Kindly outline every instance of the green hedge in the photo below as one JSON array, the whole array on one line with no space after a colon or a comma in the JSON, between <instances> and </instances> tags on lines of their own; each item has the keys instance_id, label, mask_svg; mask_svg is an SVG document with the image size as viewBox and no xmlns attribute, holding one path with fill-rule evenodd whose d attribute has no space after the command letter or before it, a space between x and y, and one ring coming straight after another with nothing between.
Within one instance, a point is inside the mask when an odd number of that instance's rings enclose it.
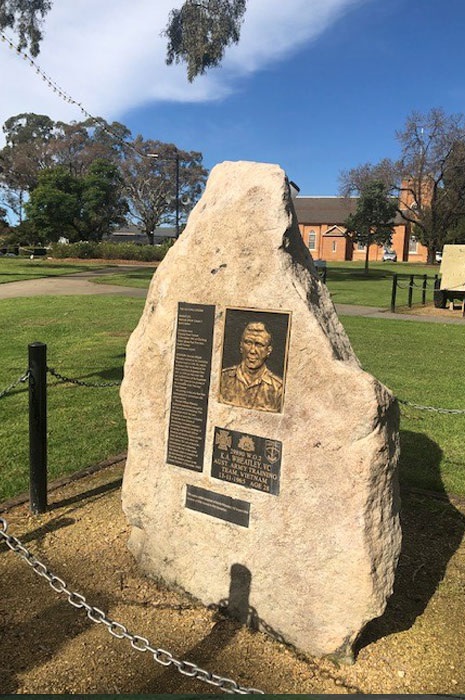
<instances>
[{"instance_id":1,"label":"green hedge","mask_svg":"<svg viewBox=\"0 0 465 700\"><path fill-rule=\"evenodd\" d=\"M156 246L127 243L91 242L84 241L82 242L68 244L56 243L51 246L50 251L51 257L56 258L103 259L113 259L134 260L148 262L159 261L163 259L167 251L172 245L171 241Z\"/></svg>"}]
</instances>

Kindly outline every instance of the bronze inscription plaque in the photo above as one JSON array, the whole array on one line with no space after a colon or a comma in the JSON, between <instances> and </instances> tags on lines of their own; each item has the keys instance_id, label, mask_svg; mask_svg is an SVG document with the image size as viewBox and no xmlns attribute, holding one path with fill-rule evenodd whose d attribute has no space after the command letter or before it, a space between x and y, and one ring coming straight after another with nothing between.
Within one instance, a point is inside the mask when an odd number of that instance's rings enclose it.
<instances>
[{"instance_id":1,"label":"bronze inscription plaque","mask_svg":"<svg viewBox=\"0 0 465 700\"><path fill-rule=\"evenodd\" d=\"M274 495L279 495L282 449L282 442L236 431L223 429L215 427L211 475L215 478L219 479Z\"/></svg>"},{"instance_id":2,"label":"bronze inscription plaque","mask_svg":"<svg viewBox=\"0 0 465 700\"><path fill-rule=\"evenodd\" d=\"M201 472L203 467L208 399L210 383L215 306L179 302L178 311L169 429L167 451L167 462L174 465Z\"/></svg>"},{"instance_id":3,"label":"bronze inscription plaque","mask_svg":"<svg viewBox=\"0 0 465 700\"><path fill-rule=\"evenodd\" d=\"M190 509L207 514L244 527L249 527L250 503L191 485L187 484L185 506Z\"/></svg>"}]
</instances>

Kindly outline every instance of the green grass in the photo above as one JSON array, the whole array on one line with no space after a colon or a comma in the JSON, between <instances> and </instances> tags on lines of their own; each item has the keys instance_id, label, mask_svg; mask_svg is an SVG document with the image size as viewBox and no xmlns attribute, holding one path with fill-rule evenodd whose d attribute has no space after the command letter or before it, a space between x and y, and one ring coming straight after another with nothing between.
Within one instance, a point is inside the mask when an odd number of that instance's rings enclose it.
<instances>
[{"instance_id":1,"label":"green grass","mask_svg":"<svg viewBox=\"0 0 465 700\"><path fill-rule=\"evenodd\" d=\"M148 288L151 280L156 269L156 266L151 266L147 267L135 267L134 270L117 272L114 274L107 274L103 277L94 278L93 282L100 284L105 284L116 285L139 288Z\"/></svg>"},{"instance_id":2,"label":"green grass","mask_svg":"<svg viewBox=\"0 0 465 700\"><path fill-rule=\"evenodd\" d=\"M419 275L427 274L429 278L433 278L438 272L438 266L430 266L407 263L371 263L368 276L364 274L363 263L357 262L332 263L328 266L327 285L331 293L331 297L335 303L372 306L382 308L389 308L391 300L392 276L396 273L404 278L401 283L405 286L408 276L412 274ZM156 267L144 267L128 271L123 271L93 280L100 284L113 284L131 287L148 288ZM407 290L398 290L398 306L405 305L407 301ZM418 304L421 300L421 289L415 289L413 301ZM430 279L427 297L427 301L432 301L432 283Z\"/></svg>"},{"instance_id":3,"label":"green grass","mask_svg":"<svg viewBox=\"0 0 465 700\"><path fill-rule=\"evenodd\" d=\"M32 260L25 258L10 258L0 257L0 284L18 281L48 277L52 277L87 271L87 270L100 268L109 266L104 262L100 264L96 263L84 263L80 264L71 263L67 263L39 258Z\"/></svg>"},{"instance_id":4,"label":"green grass","mask_svg":"<svg viewBox=\"0 0 465 700\"><path fill-rule=\"evenodd\" d=\"M0 331L2 339L0 370L0 392L21 376L27 367L27 345L35 341L45 342L48 347L48 365L65 376L91 382L109 382L121 380L126 343L142 312L144 300L122 297L63 297L4 299L0 304ZM73 472L117 454L126 449L126 431L120 403L118 387L104 388L86 388L60 383L49 375L48 405L49 479ZM26 384L22 384L0 401L1 426L0 431L0 500L28 489L28 393Z\"/></svg>"},{"instance_id":5,"label":"green grass","mask_svg":"<svg viewBox=\"0 0 465 700\"><path fill-rule=\"evenodd\" d=\"M392 282L393 274L398 274L399 278L403 278L401 282L404 287L409 275L422 275L427 274L429 279L439 272L439 265L423 265L408 263L370 263L368 275L364 275L363 262L342 262L340 263L329 263L326 283L329 289L333 301L337 304L349 304L371 306L382 308L388 308L391 302ZM407 290L398 289L397 305L407 304ZM421 302L421 289L414 289L413 303ZM432 283L431 278L428 283L427 301L432 301ZM415 280L417 284L421 284L420 280Z\"/></svg>"},{"instance_id":6,"label":"green grass","mask_svg":"<svg viewBox=\"0 0 465 700\"><path fill-rule=\"evenodd\" d=\"M463 369L464 328L459 325L434 324L354 317L341 317L342 321L363 367L389 387L398 398L417 404L452 409L465 409L465 397L461 380ZM465 445L463 438L465 427L465 415L439 414L401 406L401 480L405 484L431 490L465 495Z\"/></svg>"},{"instance_id":7,"label":"green grass","mask_svg":"<svg viewBox=\"0 0 465 700\"><path fill-rule=\"evenodd\" d=\"M27 366L27 344L37 340L48 344L48 365L64 375L92 382L117 381L121 379L126 343L142 312L144 299L107 296L86 297L40 297L3 300L0 304L0 330L2 341L0 368L0 392L23 374ZM464 330L460 325L435 324L343 316L342 321L364 368L382 381L400 398L413 403L449 408L465 409L465 399L462 386ZM126 450L126 431L121 409L118 387L91 389L60 383L49 375L49 403L49 479L73 472ZM465 427L465 416L430 413L402 406L401 433L401 479L403 483L427 489L465 495L465 444L462 437ZM28 398L26 385L22 384L0 400L0 500L28 490Z\"/></svg>"}]
</instances>

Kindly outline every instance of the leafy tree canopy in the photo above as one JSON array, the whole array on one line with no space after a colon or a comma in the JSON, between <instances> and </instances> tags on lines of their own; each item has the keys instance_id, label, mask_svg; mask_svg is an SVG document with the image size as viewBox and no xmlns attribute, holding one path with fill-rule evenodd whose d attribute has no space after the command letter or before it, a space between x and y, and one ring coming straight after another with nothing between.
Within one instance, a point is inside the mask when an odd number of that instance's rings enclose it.
<instances>
[{"instance_id":1,"label":"leafy tree canopy","mask_svg":"<svg viewBox=\"0 0 465 700\"><path fill-rule=\"evenodd\" d=\"M29 224L34 232L36 240L49 241L57 241L62 235L73 241L84 240L101 240L103 235L110 232L112 227L123 222L126 211L126 203L122 196L122 185L117 166L103 160L97 160L92 163L86 176L78 177L62 166L43 171L38 178L38 183L25 206Z\"/></svg>"},{"instance_id":2,"label":"leafy tree canopy","mask_svg":"<svg viewBox=\"0 0 465 700\"><path fill-rule=\"evenodd\" d=\"M18 48L22 50L28 48L32 56L37 56L40 49L40 43L42 39L42 33L41 28L43 19L52 6L52 0L1 0L0 5L0 29L10 28L17 34L18 40Z\"/></svg>"},{"instance_id":3,"label":"leafy tree canopy","mask_svg":"<svg viewBox=\"0 0 465 700\"><path fill-rule=\"evenodd\" d=\"M181 62L186 63L188 80L192 82L195 77L204 73L209 68L218 66L221 62L227 47L239 41L241 24L245 13L247 0L185 0L180 9L174 9L170 12L167 26L162 34L168 39L166 61L168 65ZM19 50L28 49L34 58L39 54L41 41L43 37L41 29L44 17L52 7L53 0L0 0L0 30L10 28L17 34Z\"/></svg>"},{"instance_id":4,"label":"leafy tree canopy","mask_svg":"<svg viewBox=\"0 0 465 700\"><path fill-rule=\"evenodd\" d=\"M389 195L388 189L382 181L371 181L362 188L355 213L349 215L345 223L346 234L351 240L364 246L366 251L365 260L365 271L368 272L369 256L370 245L390 245L393 231L394 220L397 210L397 204Z\"/></svg>"},{"instance_id":5,"label":"leafy tree canopy","mask_svg":"<svg viewBox=\"0 0 465 700\"><path fill-rule=\"evenodd\" d=\"M177 210L180 223L184 221L188 213L200 196L208 173L202 165L202 154L198 152L180 150L173 144L169 144L154 140L144 140L139 135L133 142L134 150L128 151L121 165L124 182L124 188L129 208L130 218L141 226L152 244L156 228L163 224L174 224Z\"/></svg>"},{"instance_id":6,"label":"leafy tree canopy","mask_svg":"<svg viewBox=\"0 0 465 700\"><path fill-rule=\"evenodd\" d=\"M190 83L199 75L203 74L209 68L218 66L222 61L226 48L232 44L238 43L240 36L240 30L246 8L246 0L186 0L180 9L173 9L170 14L168 24L164 32L168 40L166 64L184 62L187 66L187 76Z\"/></svg>"}]
</instances>

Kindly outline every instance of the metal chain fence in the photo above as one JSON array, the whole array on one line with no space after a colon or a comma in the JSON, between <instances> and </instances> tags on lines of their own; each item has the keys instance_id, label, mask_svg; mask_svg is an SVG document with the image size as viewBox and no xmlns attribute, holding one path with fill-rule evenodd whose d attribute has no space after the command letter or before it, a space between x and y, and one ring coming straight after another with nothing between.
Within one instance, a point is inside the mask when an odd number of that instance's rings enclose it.
<instances>
[{"instance_id":1,"label":"metal chain fence","mask_svg":"<svg viewBox=\"0 0 465 700\"><path fill-rule=\"evenodd\" d=\"M417 404L401 399L397 399L399 404L407 406L420 410L442 414L459 415L465 415L465 410L461 409L448 409L429 406Z\"/></svg>"},{"instance_id":2,"label":"metal chain fence","mask_svg":"<svg viewBox=\"0 0 465 700\"><path fill-rule=\"evenodd\" d=\"M67 597L67 602L73 607L85 610L89 619L96 624L103 624L111 635L119 639L127 639L136 651L149 652L157 663L166 667L173 665L181 674L217 687L223 692L231 694L264 694L263 690L241 686L232 679L212 673L189 661L177 659L172 653L166 650L152 646L147 638L130 632L123 624L111 619L100 609L88 604L84 596L69 589L66 583L59 577L50 572L45 564L41 562L15 537L7 534L8 524L4 518L0 518L0 539L4 540L9 549L18 555L30 566L36 574L46 579L53 590L58 593Z\"/></svg>"},{"instance_id":3,"label":"metal chain fence","mask_svg":"<svg viewBox=\"0 0 465 700\"><path fill-rule=\"evenodd\" d=\"M50 367L47 367L47 372L60 381L64 383L69 383L80 386L84 387L93 388L102 388L107 387L120 386L122 382L105 382L97 383L85 382L81 380L76 379L67 377L59 373L54 369Z\"/></svg>"},{"instance_id":4,"label":"metal chain fence","mask_svg":"<svg viewBox=\"0 0 465 700\"><path fill-rule=\"evenodd\" d=\"M20 384L23 383L28 380L30 374L29 370L27 370L24 375L23 375L17 380L0 392L0 399L6 396L7 395L15 388Z\"/></svg>"}]
</instances>

